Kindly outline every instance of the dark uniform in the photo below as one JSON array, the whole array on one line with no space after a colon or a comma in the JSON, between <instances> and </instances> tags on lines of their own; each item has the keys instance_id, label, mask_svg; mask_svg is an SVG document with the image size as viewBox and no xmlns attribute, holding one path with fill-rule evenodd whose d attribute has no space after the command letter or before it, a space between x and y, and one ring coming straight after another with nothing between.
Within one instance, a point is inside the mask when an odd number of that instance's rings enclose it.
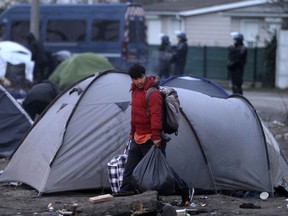
<instances>
[{"instance_id":1,"label":"dark uniform","mask_svg":"<svg viewBox=\"0 0 288 216\"><path fill-rule=\"evenodd\" d=\"M188 52L188 48L186 34L182 32L183 33L181 33L177 35L178 41L178 43L175 50L175 54L173 56L172 61L175 65L174 66L174 75L183 75L186 63L186 60Z\"/></svg>"},{"instance_id":2,"label":"dark uniform","mask_svg":"<svg viewBox=\"0 0 288 216\"><path fill-rule=\"evenodd\" d=\"M170 76L170 72L172 53L172 48L170 44L169 37L165 35L161 37L161 44L158 51L159 51L159 73L158 73L160 78L166 78Z\"/></svg>"},{"instance_id":3,"label":"dark uniform","mask_svg":"<svg viewBox=\"0 0 288 216\"><path fill-rule=\"evenodd\" d=\"M48 53L45 49L42 43L39 42L32 33L28 33L26 37L27 46L30 51L31 51L32 55L32 60L35 62L33 74L33 84L36 84L41 82L47 78L46 76L45 78L46 69L48 68L49 64L47 53Z\"/></svg>"},{"instance_id":4,"label":"dark uniform","mask_svg":"<svg viewBox=\"0 0 288 216\"><path fill-rule=\"evenodd\" d=\"M243 94L242 85L243 84L244 68L246 63L247 53L247 48L244 46L243 41L243 35L239 33L238 34L234 36L234 44L229 47L228 54L228 61L227 66L232 83L232 92L235 94Z\"/></svg>"}]
</instances>

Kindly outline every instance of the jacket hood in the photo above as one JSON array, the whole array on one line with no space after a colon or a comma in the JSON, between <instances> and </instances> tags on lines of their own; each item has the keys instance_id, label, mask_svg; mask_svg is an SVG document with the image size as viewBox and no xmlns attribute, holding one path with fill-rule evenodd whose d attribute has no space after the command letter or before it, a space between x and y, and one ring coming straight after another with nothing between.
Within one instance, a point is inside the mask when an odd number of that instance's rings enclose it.
<instances>
[{"instance_id":1,"label":"jacket hood","mask_svg":"<svg viewBox=\"0 0 288 216\"><path fill-rule=\"evenodd\" d=\"M144 88L144 91L147 91L148 88L153 87L159 88L160 84L160 77L156 76L147 76ZM136 88L137 88L132 82L131 86L130 91L132 91Z\"/></svg>"}]
</instances>

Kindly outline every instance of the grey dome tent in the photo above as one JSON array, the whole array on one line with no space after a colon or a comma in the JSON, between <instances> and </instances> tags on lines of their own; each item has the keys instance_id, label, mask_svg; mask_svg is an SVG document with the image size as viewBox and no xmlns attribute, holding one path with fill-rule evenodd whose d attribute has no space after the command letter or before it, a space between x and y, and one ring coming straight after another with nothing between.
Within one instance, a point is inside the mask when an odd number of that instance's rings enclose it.
<instances>
[{"instance_id":1,"label":"grey dome tent","mask_svg":"<svg viewBox=\"0 0 288 216\"><path fill-rule=\"evenodd\" d=\"M172 166L184 180L186 180L191 186L205 190L235 190L262 191L273 192L275 187L286 184L288 177L288 166L287 161L277 142L267 128L261 121L253 107L243 96L237 95L232 95L226 99L214 98L198 92L176 88L181 102L182 110L182 116L178 136L172 137L171 141L167 147L167 157ZM180 155L186 160L178 160Z\"/></svg>"},{"instance_id":2,"label":"grey dome tent","mask_svg":"<svg viewBox=\"0 0 288 216\"><path fill-rule=\"evenodd\" d=\"M123 153L129 132L130 112L130 95L129 91L131 80L128 74L111 70L101 73L95 76L90 76L76 83L61 94L50 106L29 132L0 177L0 182L7 182L11 181L22 182L31 186L41 193L55 192L110 187L108 179L107 164L113 156ZM233 96L226 98L211 97L202 93L185 89L175 88L178 92L182 109L178 136L172 136L172 140L168 143L166 152L168 161L175 170L189 185L200 189L217 191L222 190L244 190L273 192L275 187L283 184L288 178L287 162L272 134L265 130L252 106L243 96Z\"/></svg>"},{"instance_id":3,"label":"grey dome tent","mask_svg":"<svg viewBox=\"0 0 288 216\"><path fill-rule=\"evenodd\" d=\"M12 179L28 184L40 192L53 192L96 188L109 187L107 172L107 163L113 155L124 151L124 146L129 131L130 101L129 89L131 80L127 74L110 72L112 73L102 73L97 76L92 75L80 81L60 94L48 107L41 117L34 123L33 127L13 156L6 168L0 177L2 181L12 181Z\"/></svg>"},{"instance_id":4,"label":"grey dome tent","mask_svg":"<svg viewBox=\"0 0 288 216\"><path fill-rule=\"evenodd\" d=\"M266 142L265 148L270 148L267 151L267 161L264 163L268 163L268 167L272 166L273 174L269 177L273 176L274 187L282 186L287 184L287 172L281 173L285 170L287 165L287 161L282 152L277 142L274 137L260 117L255 113L255 119L259 122L255 124L263 131L264 137L264 142ZM195 91L205 94L211 97L224 98L228 98L229 94L223 89L215 83L207 79L203 78L197 78L190 76L173 76L162 80L161 85L163 85ZM185 169L180 169L186 166L183 164L179 164L174 167L179 172L183 172L182 176L186 176L186 179L193 178L187 173L196 173ZM229 97L237 97L243 101L250 109L251 113L256 112L251 104L243 97L234 95ZM203 150L204 148L205 142L201 144L201 141L196 132L195 137L200 145L200 150L203 154L205 160L206 160L205 155ZM217 190L218 186L213 183L209 185L207 181L207 186L201 188L207 190ZM235 190L235 186L233 183L232 188L230 186L220 187L222 191L223 190ZM246 182L240 186L238 190L243 190L245 187ZM190 155L191 152L184 150L182 154L186 154ZM240 136L238 140L244 141L244 137ZM192 187L197 187L197 183L192 183ZM185 113L191 113L189 112L182 112L187 120ZM241 161L242 154L237 160ZM234 139L236 135L232 135L232 139ZM172 142L176 141L176 139L172 139ZM212 150L212 145L208 150ZM197 164L197 159L193 162ZM233 110L230 116L233 116ZM173 158L173 152L170 157ZM204 111L201 106L200 110ZM211 111L211 107L207 109ZM278 173L280 167L281 171ZM208 173L213 171L211 169ZM186 148L189 149L190 145ZM193 107L192 103L190 107ZM227 151L225 148L223 151ZM275 157L276 154L279 157ZM232 169L236 168L232 166ZM227 172L233 172L233 170ZM204 103L203 108L205 108ZM240 124L243 126L245 124ZM252 156L254 153L252 151ZM282 174L285 176L283 178ZM195 159L196 157L192 157Z\"/></svg>"},{"instance_id":5,"label":"grey dome tent","mask_svg":"<svg viewBox=\"0 0 288 216\"><path fill-rule=\"evenodd\" d=\"M174 76L162 80L161 85L163 85L195 91L205 94L211 97L224 98L228 98L229 94L223 89L215 83L207 79L203 78L197 78L190 76ZM278 170L281 166L281 170L285 170L286 165L287 161L280 149L278 144L273 135L269 130L263 121L255 112L256 112L251 104L245 98L238 95L234 95L229 97L235 97L242 100L250 109L250 113L251 115L254 111L255 119L259 121L255 124L260 128L255 130L258 131L263 131L264 137L265 148L270 148L267 152L267 160L266 162L268 167L273 166L272 170ZM276 187L287 184L287 172L284 172L284 178L281 173L279 178L279 171L272 173L274 183L274 187ZM202 143L199 137L198 138L199 134L195 133L195 137L200 145L200 152L201 150L206 161L205 155L203 149L205 148L206 142ZM209 186L207 181L207 186L201 188L207 190L217 190L218 186L213 183ZM196 173L193 171L189 171L184 168L182 176L186 176L186 178L193 178L186 173ZM233 184L231 189L228 185L224 187L220 186L221 190L235 190L235 185ZM184 164L179 164L173 168L177 169L179 173ZM239 140L238 137L235 142L239 141L244 143L244 137L239 136ZM247 182L243 183L245 184L240 185L239 190L243 190L243 188ZM223 112L225 117L227 117L226 122L229 122L230 115L226 116ZM183 153L190 155L191 152L184 150ZM197 187L197 183L192 183L192 187ZM198 109L204 111L205 106L203 103L203 108ZM211 110L212 107L208 107L207 113ZM182 112L186 118L188 117L184 114L191 112ZM235 166L233 166L232 170L227 171L232 173ZM212 150L213 145L209 146L209 150ZM234 134L231 141L237 137ZM241 161L242 154L237 160ZM254 151L251 151L251 157L254 153ZM232 111L231 116L233 116L234 111ZM174 141L177 139L172 139L172 143ZM170 157L173 158L173 152ZM227 151L226 147L223 151ZM197 159L193 162L197 163ZM278 157L273 156L278 154ZM264 162L261 159L260 163ZM246 124L239 124L243 126ZM190 145L186 148L189 149ZM192 103L190 107L193 107ZM249 144L251 142L245 142ZM208 171L212 173L212 170ZM238 115L237 119L240 117ZM257 127L253 127L254 129ZM256 133L252 133L255 135ZM240 145L241 147L244 145ZM196 157L192 157L195 159ZM232 157L236 158L235 156Z\"/></svg>"},{"instance_id":6,"label":"grey dome tent","mask_svg":"<svg viewBox=\"0 0 288 216\"><path fill-rule=\"evenodd\" d=\"M0 84L0 157L6 158L10 157L20 144L21 140L23 139L25 135L32 126L33 122L25 111L12 95L2 86Z\"/></svg>"}]
</instances>

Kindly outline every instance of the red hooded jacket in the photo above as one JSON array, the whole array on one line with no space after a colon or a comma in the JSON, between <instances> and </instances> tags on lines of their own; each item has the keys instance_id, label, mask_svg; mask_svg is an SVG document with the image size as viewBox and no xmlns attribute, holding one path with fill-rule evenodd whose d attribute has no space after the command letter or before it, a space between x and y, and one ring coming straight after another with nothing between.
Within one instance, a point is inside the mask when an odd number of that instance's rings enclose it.
<instances>
[{"instance_id":1,"label":"red hooded jacket","mask_svg":"<svg viewBox=\"0 0 288 216\"><path fill-rule=\"evenodd\" d=\"M152 134L152 140L157 140L161 139L162 123L162 96L160 91L153 91L150 96L148 101L148 105L150 109L150 116L147 115L146 92L149 87L153 86L159 88L159 77L148 76L146 79L145 85L143 89L138 89L132 82L130 91L132 91L131 114L131 128L130 135L134 136L135 132L140 135Z\"/></svg>"}]
</instances>

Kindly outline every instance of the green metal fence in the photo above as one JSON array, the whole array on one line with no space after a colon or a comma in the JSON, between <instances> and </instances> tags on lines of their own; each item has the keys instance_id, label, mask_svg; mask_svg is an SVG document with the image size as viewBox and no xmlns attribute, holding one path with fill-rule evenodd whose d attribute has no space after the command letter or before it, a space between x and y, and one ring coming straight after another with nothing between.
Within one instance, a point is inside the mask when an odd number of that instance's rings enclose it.
<instances>
[{"instance_id":1,"label":"green metal fence","mask_svg":"<svg viewBox=\"0 0 288 216\"><path fill-rule=\"evenodd\" d=\"M191 75L195 77L204 77L210 79L216 79L225 80L229 79L226 67L227 57L228 48L222 47L193 46L190 46L188 51L187 62L185 69L185 74ZM248 48L247 64L245 68L244 81L261 82L263 77L265 73L265 52L264 48ZM158 46L149 46L149 56L148 65L150 71L155 74L157 73L157 66Z\"/></svg>"}]
</instances>

